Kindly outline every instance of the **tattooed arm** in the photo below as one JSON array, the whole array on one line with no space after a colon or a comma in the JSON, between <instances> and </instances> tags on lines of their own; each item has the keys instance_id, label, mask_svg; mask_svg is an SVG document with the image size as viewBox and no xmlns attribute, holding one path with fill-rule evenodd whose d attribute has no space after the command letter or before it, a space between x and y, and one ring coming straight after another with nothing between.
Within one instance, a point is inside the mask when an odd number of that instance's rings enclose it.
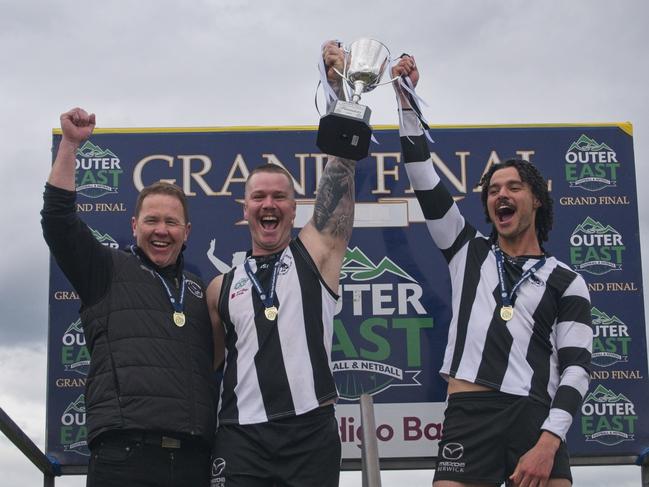
<instances>
[{"instance_id":1,"label":"tattooed arm","mask_svg":"<svg viewBox=\"0 0 649 487\"><path fill-rule=\"evenodd\" d=\"M355 194L354 174L355 170L355 161L329 156L319 184L312 218L302 230L299 236L331 290L337 291L340 270L353 227ZM331 41L324 45L323 54L329 83L339 97L343 99L342 81L332 68L335 67L342 72L343 52L336 42Z\"/></svg>"}]
</instances>

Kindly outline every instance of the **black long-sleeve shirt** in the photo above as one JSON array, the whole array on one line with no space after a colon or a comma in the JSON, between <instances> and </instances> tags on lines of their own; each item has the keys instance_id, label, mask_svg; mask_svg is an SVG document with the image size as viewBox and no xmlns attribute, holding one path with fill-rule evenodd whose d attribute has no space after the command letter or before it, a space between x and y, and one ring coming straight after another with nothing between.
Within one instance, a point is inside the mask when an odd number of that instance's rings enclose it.
<instances>
[{"instance_id":1,"label":"black long-sleeve shirt","mask_svg":"<svg viewBox=\"0 0 649 487\"><path fill-rule=\"evenodd\" d=\"M90 306L100 301L108 290L113 272L110 249L98 242L87 225L79 217L76 210L76 193L46 183L44 194L44 205L41 212L43 235L57 263L80 297L83 306ZM183 259L181 254L175 264L164 268L157 267L139 248L134 247L135 251L146 266L158 272L172 288L177 290Z\"/></svg>"}]
</instances>

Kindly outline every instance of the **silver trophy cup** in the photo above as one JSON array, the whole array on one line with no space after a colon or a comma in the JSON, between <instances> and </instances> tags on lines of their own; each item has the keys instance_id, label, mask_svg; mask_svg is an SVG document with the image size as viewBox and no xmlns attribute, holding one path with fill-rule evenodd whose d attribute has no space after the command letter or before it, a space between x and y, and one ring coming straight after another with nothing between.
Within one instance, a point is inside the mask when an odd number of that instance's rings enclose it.
<instances>
[{"instance_id":1,"label":"silver trophy cup","mask_svg":"<svg viewBox=\"0 0 649 487\"><path fill-rule=\"evenodd\" d=\"M379 41L372 39L359 39L351 44L347 56L348 65L344 77L351 87L353 91L352 102L359 102L361 93L372 91L378 85L389 63L390 53L387 47Z\"/></svg>"},{"instance_id":2,"label":"silver trophy cup","mask_svg":"<svg viewBox=\"0 0 649 487\"><path fill-rule=\"evenodd\" d=\"M372 111L368 107L358 103L362 93L369 92L379 85L382 77L390 61L390 53L387 47L379 41L372 39L359 39L351 44L346 51L344 73L337 72L348 83L352 90L352 101L337 100L330 108L327 114L321 118L316 143L320 150L327 154L354 160L359 160L367 157L372 132L368 122Z\"/></svg>"}]
</instances>

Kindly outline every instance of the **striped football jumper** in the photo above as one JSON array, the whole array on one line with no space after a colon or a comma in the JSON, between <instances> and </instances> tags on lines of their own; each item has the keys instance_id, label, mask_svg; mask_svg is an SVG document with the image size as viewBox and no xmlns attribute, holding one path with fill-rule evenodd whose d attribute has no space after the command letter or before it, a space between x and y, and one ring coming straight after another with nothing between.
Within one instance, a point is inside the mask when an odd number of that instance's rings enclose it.
<instances>
[{"instance_id":1,"label":"striped football jumper","mask_svg":"<svg viewBox=\"0 0 649 487\"><path fill-rule=\"evenodd\" d=\"M541 429L549 431L564 439L588 389L592 346L591 307L587 286L583 277L552 256L547 255L545 264L518 288L514 304L514 317L507 323L500 318L499 311L502 304L495 256L490 238L484 236L466 221L435 171L425 137L414 112L406 110L400 126L401 143L408 176L423 212L430 235L448 264L452 289L452 315L441 373L445 378L452 377L483 385L510 394L529 397L546 405L551 409ZM523 272L535 264L539 257L505 258L505 273L516 282Z\"/></svg>"},{"instance_id":2,"label":"striped football jumper","mask_svg":"<svg viewBox=\"0 0 649 487\"><path fill-rule=\"evenodd\" d=\"M219 301L219 309L226 335L225 363L218 417L220 424L256 424L303 414L338 396L332 373L330 360L333 337L333 318L338 297L325 283L303 244L298 237L284 251L273 255L256 258L248 257L251 267L264 290L269 290L275 261L280 258L274 302L279 312L275 320L268 320L263 312L265 308L242 264L225 274Z\"/></svg>"}]
</instances>

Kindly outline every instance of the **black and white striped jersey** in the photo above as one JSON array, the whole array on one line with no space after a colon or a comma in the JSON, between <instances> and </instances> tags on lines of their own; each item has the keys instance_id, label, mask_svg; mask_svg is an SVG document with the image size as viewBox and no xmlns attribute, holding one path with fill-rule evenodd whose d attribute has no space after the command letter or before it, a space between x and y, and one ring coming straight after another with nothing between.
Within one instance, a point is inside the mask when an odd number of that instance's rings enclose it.
<instances>
[{"instance_id":1,"label":"black and white striped jersey","mask_svg":"<svg viewBox=\"0 0 649 487\"><path fill-rule=\"evenodd\" d=\"M265 291L269 289L276 260L280 259L274 302L279 311L276 320L267 319L264 312L265 308L243 265L237 266L224 276L219 303L219 311L226 334L226 347L225 364L218 418L222 424L255 424L305 413L338 396L331 369L331 352L333 336L333 319L338 296L328 288L300 239L294 239L282 253L258 258L249 258L250 266Z\"/></svg>"},{"instance_id":2,"label":"black and white striped jersey","mask_svg":"<svg viewBox=\"0 0 649 487\"><path fill-rule=\"evenodd\" d=\"M552 256L546 256L546 263L518 288L514 304L514 317L506 323L498 312L502 304L496 260L491 241L467 223L434 169L427 144L415 114L406 111L400 127L401 142L408 176L422 209L429 232L448 263L452 289L452 316L441 374L479 384L514 395L527 396L548 405L551 411L541 428L564 438L588 388L592 346L591 309L587 286L583 277ZM537 262L538 258L505 259L506 275L514 279Z\"/></svg>"}]
</instances>

